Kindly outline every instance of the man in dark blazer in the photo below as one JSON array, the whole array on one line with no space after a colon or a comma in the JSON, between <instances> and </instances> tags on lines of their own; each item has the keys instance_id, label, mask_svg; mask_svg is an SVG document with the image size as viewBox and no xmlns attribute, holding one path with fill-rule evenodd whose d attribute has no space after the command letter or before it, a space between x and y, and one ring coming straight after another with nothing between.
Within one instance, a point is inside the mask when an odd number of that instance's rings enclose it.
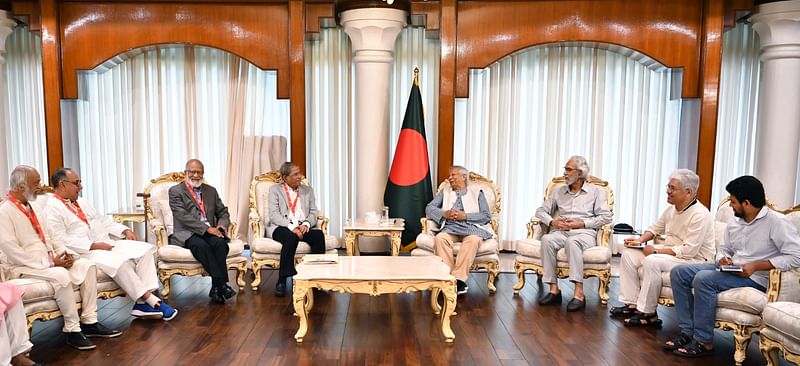
<instances>
[{"instance_id":1,"label":"man in dark blazer","mask_svg":"<svg viewBox=\"0 0 800 366\"><path fill-rule=\"evenodd\" d=\"M184 182L177 184L169 189L169 201L173 216L174 229L169 243L189 249L194 257L201 263L212 279L212 286L209 295L214 302L222 304L236 293L228 284L228 276L226 260L229 250L227 232L227 228L230 223L229 214L226 206L222 202L215 188L203 182L204 167L201 161L196 159L191 159L186 163L185 170L186 178Z\"/></svg>"},{"instance_id":2,"label":"man in dark blazer","mask_svg":"<svg viewBox=\"0 0 800 366\"><path fill-rule=\"evenodd\" d=\"M312 253L325 253L325 241L324 234L317 227L317 209L315 205L315 196L311 187L300 184L303 177L298 166L290 162L286 162L279 168L283 183L274 185L269 190L268 201L269 223L267 227L267 236L282 244L280 260L279 278L276 285L276 296L281 297L286 296L286 278L292 276L297 273L294 264L294 258L298 244L302 240L310 245Z\"/></svg>"}]
</instances>

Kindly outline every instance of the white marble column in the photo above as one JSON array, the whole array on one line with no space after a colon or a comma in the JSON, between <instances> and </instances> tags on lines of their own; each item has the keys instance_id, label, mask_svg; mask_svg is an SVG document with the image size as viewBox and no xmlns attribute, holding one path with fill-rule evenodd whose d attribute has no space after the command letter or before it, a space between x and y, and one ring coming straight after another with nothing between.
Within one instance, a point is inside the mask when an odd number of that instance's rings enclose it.
<instances>
[{"instance_id":1,"label":"white marble column","mask_svg":"<svg viewBox=\"0 0 800 366\"><path fill-rule=\"evenodd\" d=\"M762 4L756 7L754 15L750 19L754 30L759 34L761 51L761 70L755 167L755 175L763 182L767 196L781 208L787 208L794 205L798 170L798 155L800 145L800 0L794 0Z\"/></svg>"},{"instance_id":2,"label":"white marble column","mask_svg":"<svg viewBox=\"0 0 800 366\"><path fill-rule=\"evenodd\" d=\"M8 96L7 71L5 61L6 54L5 49L6 40L13 31L17 23L11 17L10 13L0 9L0 192L6 192L8 188L8 180L10 172L8 165L7 141L5 140L7 136L7 127L9 123L10 117L8 102Z\"/></svg>"},{"instance_id":3,"label":"white marble column","mask_svg":"<svg viewBox=\"0 0 800 366\"><path fill-rule=\"evenodd\" d=\"M389 134L388 107L389 85L395 39L406 24L407 11L390 8L364 8L344 11L340 13L340 23L350 38L354 55L356 88L355 92L356 100L355 126L356 180L356 216L362 219L366 212L374 211L380 212L383 206L383 197L388 175L389 160L388 153ZM371 244L363 240L359 246L367 252L379 243Z\"/></svg>"}]
</instances>

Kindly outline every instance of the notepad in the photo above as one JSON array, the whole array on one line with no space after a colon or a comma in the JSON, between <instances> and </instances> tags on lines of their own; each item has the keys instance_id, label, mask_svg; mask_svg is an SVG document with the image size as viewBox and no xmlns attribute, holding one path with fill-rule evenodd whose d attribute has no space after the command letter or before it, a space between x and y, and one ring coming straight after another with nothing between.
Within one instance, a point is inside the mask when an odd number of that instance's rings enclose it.
<instances>
[{"instance_id":1,"label":"notepad","mask_svg":"<svg viewBox=\"0 0 800 366\"><path fill-rule=\"evenodd\" d=\"M720 265L720 271L727 272L742 272L743 270L741 266L737 265Z\"/></svg>"},{"instance_id":2,"label":"notepad","mask_svg":"<svg viewBox=\"0 0 800 366\"><path fill-rule=\"evenodd\" d=\"M339 262L339 258L338 254L308 254L303 257L303 263L314 264L334 264Z\"/></svg>"},{"instance_id":3,"label":"notepad","mask_svg":"<svg viewBox=\"0 0 800 366\"><path fill-rule=\"evenodd\" d=\"M646 245L643 243L636 244L632 243L633 244L625 244L625 247L629 248L638 249L643 249Z\"/></svg>"}]
</instances>

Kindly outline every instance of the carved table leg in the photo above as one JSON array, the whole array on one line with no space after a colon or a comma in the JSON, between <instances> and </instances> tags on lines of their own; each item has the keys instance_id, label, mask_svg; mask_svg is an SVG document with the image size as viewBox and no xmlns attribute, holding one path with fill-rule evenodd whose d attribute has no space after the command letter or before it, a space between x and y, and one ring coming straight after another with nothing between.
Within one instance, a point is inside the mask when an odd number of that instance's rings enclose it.
<instances>
[{"instance_id":1,"label":"carved table leg","mask_svg":"<svg viewBox=\"0 0 800 366\"><path fill-rule=\"evenodd\" d=\"M293 302L295 312L299 319L299 328L295 335L295 338L298 343L302 343L308 329L308 314L306 310L307 299L308 293L311 289L306 281L294 281Z\"/></svg>"},{"instance_id":2,"label":"carved table leg","mask_svg":"<svg viewBox=\"0 0 800 366\"><path fill-rule=\"evenodd\" d=\"M445 338L445 342L452 343L455 337L450 325L450 318L454 313L456 305L456 295L455 282L453 281L446 284L443 289L445 299L444 304L444 310L441 316L442 332Z\"/></svg>"}]
</instances>

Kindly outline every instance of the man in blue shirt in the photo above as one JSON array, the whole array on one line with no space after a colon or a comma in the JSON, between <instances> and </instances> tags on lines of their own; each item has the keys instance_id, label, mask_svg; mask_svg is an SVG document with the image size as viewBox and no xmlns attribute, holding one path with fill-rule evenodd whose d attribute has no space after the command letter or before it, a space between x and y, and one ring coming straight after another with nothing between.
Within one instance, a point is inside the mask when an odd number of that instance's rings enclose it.
<instances>
[{"instance_id":1,"label":"man in blue shirt","mask_svg":"<svg viewBox=\"0 0 800 366\"><path fill-rule=\"evenodd\" d=\"M457 291L459 295L466 293L468 289L466 282L470 268L482 241L494 237L494 232L489 224L491 217L491 212L483 192L479 186L469 186L468 171L462 166L452 166L449 172L448 181L450 185L437 194L434 198L426 207L426 214L427 218L436 222L440 229L434 240L434 253L441 258L451 269L451 273L457 280ZM457 257L454 261L453 246L454 242L462 242Z\"/></svg>"}]
</instances>

